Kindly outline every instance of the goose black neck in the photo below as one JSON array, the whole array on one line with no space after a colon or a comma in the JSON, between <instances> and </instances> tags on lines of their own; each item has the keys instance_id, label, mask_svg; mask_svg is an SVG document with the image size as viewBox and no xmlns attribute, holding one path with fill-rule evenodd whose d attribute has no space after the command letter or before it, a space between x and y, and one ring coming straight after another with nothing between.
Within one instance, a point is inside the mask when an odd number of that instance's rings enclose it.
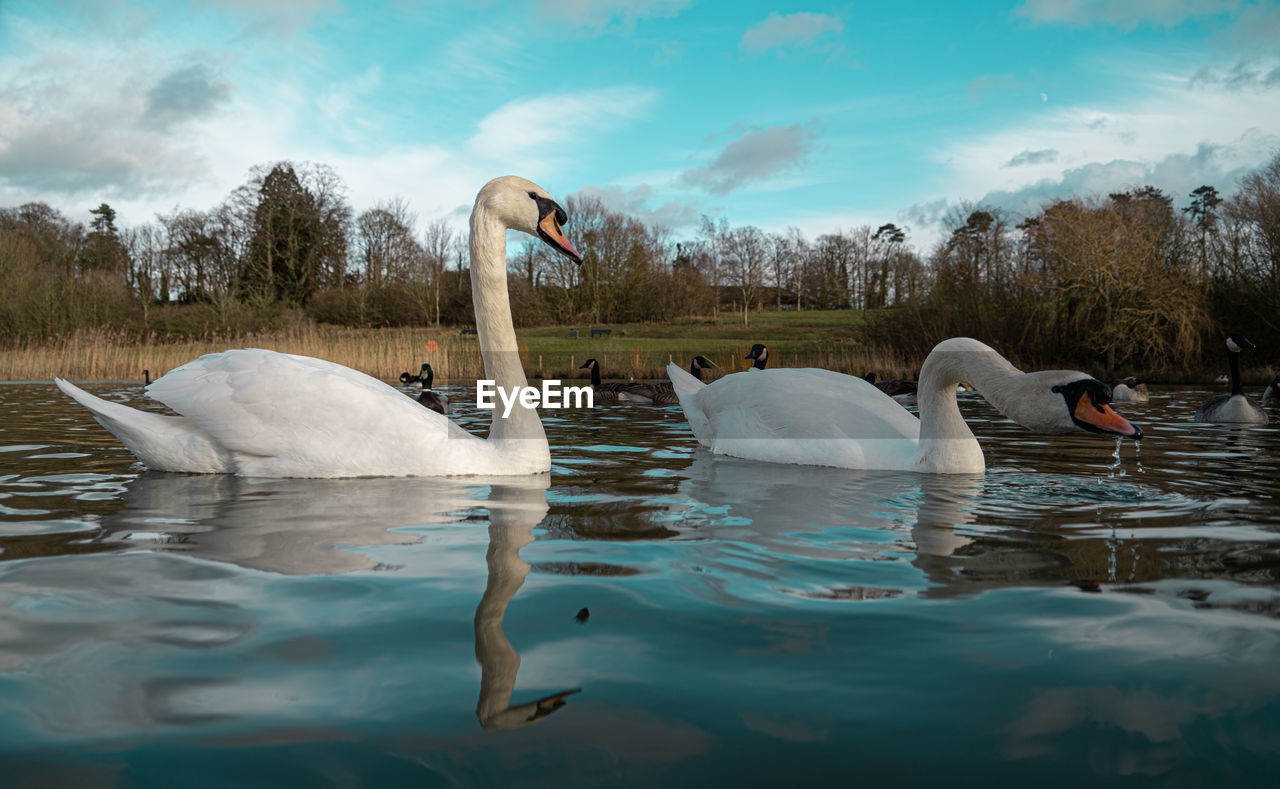
<instances>
[{"instance_id":1,"label":"goose black neck","mask_svg":"<svg viewBox=\"0 0 1280 789\"><path fill-rule=\"evenodd\" d=\"M756 357L753 363L753 367L756 369L762 370L766 368L767 358Z\"/></svg>"},{"instance_id":2,"label":"goose black neck","mask_svg":"<svg viewBox=\"0 0 1280 789\"><path fill-rule=\"evenodd\" d=\"M601 384L601 379L599 371L599 364L595 364L591 366L591 383L593 387L598 388Z\"/></svg>"},{"instance_id":3,"label":"goose black neck","mask_svg":"<svg viewBox=\"0 0 1280 789\"><path fill-rule=\"evenodd\" d=\"M691 364L690 371L692 375L700 381L702 381L702 368L698 364L695 359Z\"/></svg>"},{"instance_id":4,"label":"goose black neck","mask_svg":"<svg viewBox=\"0 0 1280 789\"><path fill-rule=\"evenodd\" d=\"M1239 357L1239 351L1228 351L1230 369L1231 394L1236 395L1243 394L1243 386L1241 376Z\"/></svg>"}]
</instances>

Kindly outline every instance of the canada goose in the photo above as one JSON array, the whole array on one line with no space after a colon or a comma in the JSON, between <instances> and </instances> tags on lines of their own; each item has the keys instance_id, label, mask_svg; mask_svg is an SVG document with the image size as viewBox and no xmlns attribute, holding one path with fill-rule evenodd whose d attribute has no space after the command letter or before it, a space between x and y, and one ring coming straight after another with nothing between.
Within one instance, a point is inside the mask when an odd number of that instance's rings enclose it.
<instances>
[{"instance_id":1,"label":"canada goose","mask_svg":"<svg viewBox=\"0 0 1280 789\"><path fill-rule=\"evenodd\" d=\"M667 369L695 437L715 453L772 462L860 469L907 470L931 473L982 472L986 467L980 446L958 410L955 386L962 380L973 383L992 405L1019 424L1041 433L1059 433L1080 430L1141 438L1141 430L1110 409L1110 387L1080 371L1021 372L987 345L969 338L953 338L936 345L921 368L918 419L864 379L818 369L778 369L751 375L731 375L704 385L673 364Z\"/></svg>"},{"instance_id":2,"label":"canada goose","mask_svg":"<svg viewBox=\"0 0 1280 789\"><path fill-rule=\"evenodd\" d=\"M1225 340L1228 354L1231 391L1230 395L1216 395L1205 401L1195 413L1194 420L1201 422L1255 424L1265 424L1268 420L1266 413L1262 408L1244 393L1240 370L1239 354L1241 350L1256 348L1254 344L1239 333L1234 333Z\"/></svg>"},{"instance_id":3,"label":"canada goose","mask_svg":"<svg viewBox=\"0 0 1280 789\"><path fill-rule=\"evenodd\" d=\"M1262 399L1263 405L1280 405L1280 374L1277 374L1264 392Z\"/></svg>"},{"instance_id":4,"label":"canada goose","mask_svg":"<svg viewBox=\"0 0 1280 789\"><path fill-rule=\"evenodd\" d=\"M149 385L153 382L150 376L149 369L144 369L144 387Z\"/></svg>"},{"instance_id":5,"label":"canada goose","mask_svg":"<svg viewBox=\"0 0 1280 789\"><path fill-rule=\"evenodd\" d=\"M1112 396L1113 402L1132 402L1143 403L1148 402L1149 396L1147 385L1137 377L1129 377L1116 382L1112 387Z\"/></svg>"},{"instance_id":6,"label":"canada goose","mask_svg":"<svg viewBox=\"0 0 1280 789\"><path fill-rule=\"evenodd\" d=\"M917 395L918 382L900 378L887 381L878 381L875 372L869 372L863 379L874 385L881 391L898 400L911 399Z\"/></svg>"},{"instance_id":7,"label":"canada goose","mask_svg":"<svg viewBox=\"0 0 1280 789\"><path fill-rule=\"evenodd\" d=\"M430 364L424 363L420 375L421 391L417 398L417 402L438 413L446 415L451 413L450 401L447 396L432 390L434 374Z\"/></svg>"},{"instance_id":8,"label":"canada goose","mask_svg":"<svg viewBox=\"0 0 1280 789\"><path fill-rule=\"evenodd\" d=\"M765 345L757 343L753 345L750 351L744 358L754 360L753 364L751 369L764 370L766 367L768 356L768 350Z\"/></svg>"},{"instance_id":9,"label":"canada goose","mask_svg":"<svg viewBox=\"0 0 1280 789\"><path fill-rule=\"evenodd\" d=\"M600 364L595 358L590 358L578 369L589 369L591 376L591 385L594 391L593 403L617 403L620 399L620 393L627 384L617 382L601 383Z\"/></svg>"},{"instance_id":10,"label":"canada goose","mask_svg":"<svg viewBox=\"0 0 1280 789\"><path fill-rule=\"evenodd\" d=\"M150 385L147 393L181 415L167 416L137 410L98 398L63 380L54 379L62 391L85 406L149 468L166 471L220 473L268 477L442 476L539 474L551 470L549 446L537 410L517 405L507 415L495 408L487 440L472 435L447 418L408 400L401 392L361 372L324 360L254 349L241 349L203 356L170 372ZM506 240L508 228L528 233L579 263L581 256L563 234L566 212L540 187L522 178L507 175L490 181L478 193L470 219L471 281L478 336L486 376L505 391L521 391L528 383L520 362L507 291Z\"/></svg>"},{"instance_id":11,"label":"canada goose","mask_svg":"<svg viewBox=\"0 0 1280 789\"><path fill-rule=\"evenodd\" d=\"M669 381L650 383L631 383L623 384L620 393L621 399L637 403L663 406L678 405L679 401L675 393L673 384ZM703 370L718 367L713 362L704 356L694 356L689 369L691 374L699 381L703 381Z\"/></svg>"}]
</instances>

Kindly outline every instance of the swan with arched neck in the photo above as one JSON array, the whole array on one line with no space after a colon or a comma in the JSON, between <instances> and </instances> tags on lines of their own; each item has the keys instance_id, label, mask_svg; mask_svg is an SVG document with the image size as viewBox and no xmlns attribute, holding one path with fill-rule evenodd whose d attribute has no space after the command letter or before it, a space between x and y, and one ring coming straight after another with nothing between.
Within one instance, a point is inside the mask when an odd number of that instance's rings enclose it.
<instances>
[{"instance_id":1,"label":"swan with arched neck","mask_svg":"<svg viewBox=\"0 0 1280 789\"><path fill-rule=\"evenodd\" d=\"M54 379L61 390L84 406L148 467L154 470L268 477L431 476L536 474L550 471L549 445L536 410L518 405L506 416L495 410L487 440L472 435L442 415L425 408L384 383L352 369L324 360L257 349L241 349L203 356L168 373L150 384L146 393L178 413L178 417L145 412L98 398L63 380ZM506 231L511 228L533 235L579 263L582 258L561 230L568 215L541 187L520 177L506 176L489 181L478 193L470 219L471 280L478 334L486 377L508 392L527 385L516 342L507 290Z\"/></svg>"},{"instance_id":2,"label":"swan with arched neck","mask_svg":"<svg viewBox=\"0 0 1280 789\"><path fill-rule=\"evenodd\" d=\"M931 473L975 473L986 469L982 449L960 413L956 400L956 386L962 381L970 383L1005 416L1038 433L1085 431L1141 438L1141 430L1110 409L1110 388L1079 370L1023 373L987 345L969 338L952 338L936 345L921 369L918 394L919 420L864 379L819 369L776 369L726 376L709 385L702 384L673 364L667 369L695 437L714 452L753 460L857 469L909 470Z\"/></svg>"}]
</instances>

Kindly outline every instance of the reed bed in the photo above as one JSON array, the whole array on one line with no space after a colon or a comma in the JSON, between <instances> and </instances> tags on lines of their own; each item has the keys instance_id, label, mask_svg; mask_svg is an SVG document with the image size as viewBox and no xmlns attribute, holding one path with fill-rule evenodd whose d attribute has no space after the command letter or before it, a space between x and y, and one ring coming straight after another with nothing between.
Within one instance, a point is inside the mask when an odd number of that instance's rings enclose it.
<instances>
[{"instance_id":1,"label":"reed bed","mask_svg":"<svg viewBox=\"0 0 1280 789\"><path fill-rule=\"evenodd\" d=\"M145 369L154 377L202 355L240 347L262 348L327 359L384 380L396 381L402 371L416 373L421 362L430 362L438 381L469 382L484 376L478 340L457 330L428 328L365 330L304 326L267 333L175 343L136 340L108 330L89 330L47 343L0 350L0 380L48 380L56 376L74 380L141 380ZM751 363L743 358L752 343L734 339L625 338L568 340L534 337L520 343L521 359L530 378L583 378L585 372L578 367L589 358L597 358L606 378L665 379L665 367L671 360L686 368L694 354L705 354L721 365L720 374L744 369ZM770 344L770 366L825 368L860 375L872 369L884 378L915 373L920 360L843 341L781 341Z\"/></svg>"}]
</instances>

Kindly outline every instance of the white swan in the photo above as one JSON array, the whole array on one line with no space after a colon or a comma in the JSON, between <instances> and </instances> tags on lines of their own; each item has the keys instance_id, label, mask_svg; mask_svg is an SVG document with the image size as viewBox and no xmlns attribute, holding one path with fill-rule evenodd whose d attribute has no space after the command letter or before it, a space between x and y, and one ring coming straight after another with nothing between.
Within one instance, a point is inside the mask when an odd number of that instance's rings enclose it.
<instances>
[{"instance_id":1,"label":"white swan","mask_svg":"<svg viewBox=\"0 0 1280 789\"><path fill-rule=\"evenodd\" d=\"M919 384L919 420L866 380L821 369L777 369L730 375L705 386L672 363L667 369L695 437L714 452L753 460L857 469L910 470L934 473L980 473L986 469L981 447L961 415L955 397L958 382L969 382L1002 413L1035 432L1058 433L1080 430L1141 438L1141 431L1109 408L1110 390L1105 384L1079 371L1021 372L985 344L969 338L953 338L936 345L922 367Z\"/></svg>"},{"instance_id":2,"label":"white swan","mask_svg":"<svg viewBox=\"0 0 1280 789\"><path fill-rule=\"evenodd\" d=\"M147 388L148 394L181 416L162 416L102 400L61 379L54 379L61 390L83 405L149 468L166 471L286 477L511 475L549 472L549 447L537 410L516 405L507 418L495 409L488 440L480 439L376 379L340 365L317 359L254 349L242 349L204 356L167 373ZM518 354L508 297L505 251L508 227L533 235L580 263L581 257L560 229L567 220L566 212L540 187L522 178L507 176L491 180L478 194L470 219L471 278L477 329L486 376L506 390L528 385Z\"/></svg>"},{"instance_id":3,"label":"white swan","mask_svg":"<svg viewBox=\"0 0 1280 789\"><path fill-rule=\"evenodd\" d=\"M1130 377L1116 382L1112 388L1113 402L1124 402L1145 403L1149 401L1149 393L1147 385L1137 377Z\"/></svg>"}]
</instances>

